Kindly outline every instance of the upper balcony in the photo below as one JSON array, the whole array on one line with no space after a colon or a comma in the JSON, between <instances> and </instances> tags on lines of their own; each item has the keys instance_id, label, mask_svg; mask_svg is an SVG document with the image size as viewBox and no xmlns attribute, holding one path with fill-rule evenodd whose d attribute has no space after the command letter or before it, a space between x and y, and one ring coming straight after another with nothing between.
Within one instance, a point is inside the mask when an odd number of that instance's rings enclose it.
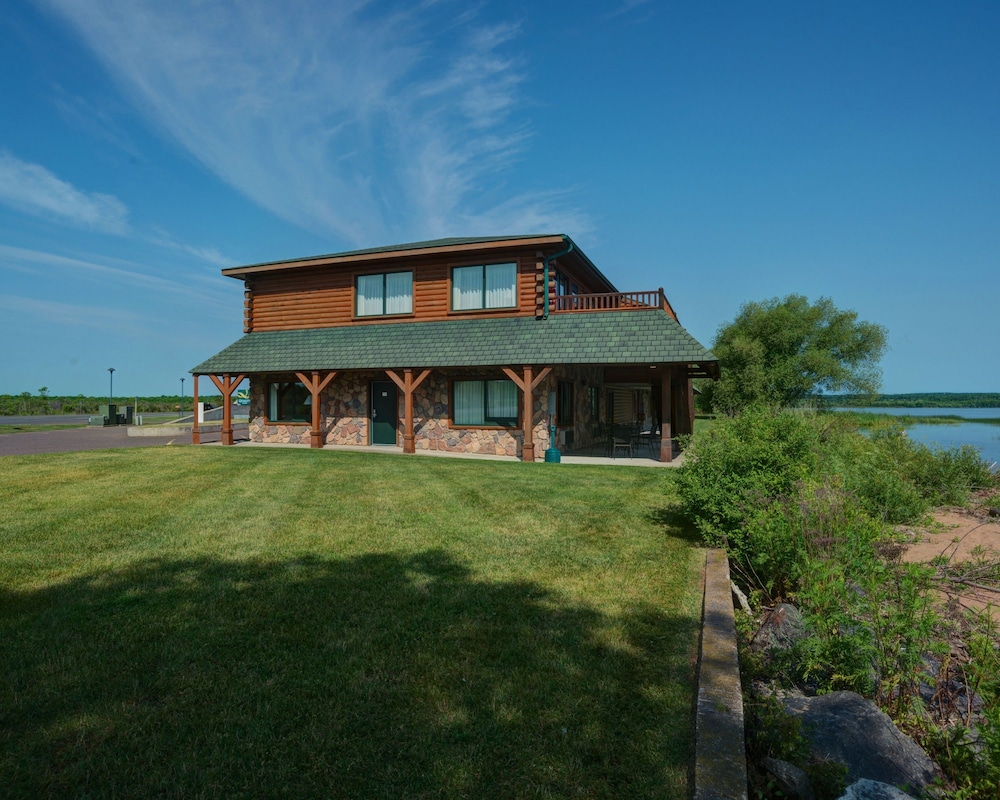
<instances>
[{"instance_id":1,"label":"upper balcony","mask_svg":"<svg viewBox=\"0 0 1000 800\"><path fill-rule=\"evenodd\" d=\"M551 313L617 311L638 311L654 309L661 309L677 321L677 316L666 297L661 286L658 290L634 292L622 292L562 295L555 295L552 299Z\"/></svg>"}]
</instances>

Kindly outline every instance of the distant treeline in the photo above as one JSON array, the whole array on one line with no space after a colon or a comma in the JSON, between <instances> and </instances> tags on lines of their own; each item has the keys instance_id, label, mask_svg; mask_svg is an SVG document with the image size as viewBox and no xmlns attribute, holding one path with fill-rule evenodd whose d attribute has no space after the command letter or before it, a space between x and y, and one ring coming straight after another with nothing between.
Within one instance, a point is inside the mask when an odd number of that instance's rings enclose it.
<instances>
[{"instance_id":1,"label":"distant treeline","mask_svg":"<svg viewBox=\"0 0 1000 800\"><path fill-rule=\"evenodd\" d=\"M108 404L108 397L68 396L49 395L46 391L35 395L25 392L19 395L0 394L0 416L58 415L63 414L97 414L99 406ZM119 406L137 405L136 413L169 412L177 412L181 410L181 396L160 395L156 397L125 397L115 396L112 401ZM199 401L219 405L222 401L221 395L199 396ZM183 399L184 410L192 411L192 396L186 395Z\"/></svg>"},{"instance_id":2,"label":"distant treeline","mask_svg":"<svg viewBox=\"0 0 1000 800\"><path fill-rule=\"evenodd\" d=\"M943 393L879 394L873 398L862 395L826 395L818 399L821 407L890 407L913 408L1000 408L1000 393Z\"/></svg>"}]
</instances>

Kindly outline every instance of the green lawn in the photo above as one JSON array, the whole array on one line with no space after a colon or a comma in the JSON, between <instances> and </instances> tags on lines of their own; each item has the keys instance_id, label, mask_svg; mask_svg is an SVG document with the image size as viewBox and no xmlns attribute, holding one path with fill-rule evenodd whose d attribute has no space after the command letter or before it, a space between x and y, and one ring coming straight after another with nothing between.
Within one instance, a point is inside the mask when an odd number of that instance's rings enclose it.
<instances>
[{"instance_id":1,"label":"green lawn","mask_svg":"<svg viewBox=\"0 0 1000 800\"><path fill-rule=\"evenodd\" d=\"M670 470L490 462L321 451L177 447L2 458L0 487L0 793L5 797L320 797L327 798L510 797L686 797L693 744L694 663L700 612L698 577L703 554L674 518Z\"/></svg>"}]
</instances>

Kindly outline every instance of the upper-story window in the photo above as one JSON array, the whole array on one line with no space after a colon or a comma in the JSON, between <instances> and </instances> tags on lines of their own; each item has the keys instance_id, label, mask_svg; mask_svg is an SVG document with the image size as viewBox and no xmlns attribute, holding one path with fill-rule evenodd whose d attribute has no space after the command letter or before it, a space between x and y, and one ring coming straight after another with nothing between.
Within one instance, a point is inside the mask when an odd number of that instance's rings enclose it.
<instances>
[{"instance_id":1,"label":"upper-story window","mask_svg":"<svg viewBox=\"0 0 1000 800\"><path fill-rule=\"evenodd\" d=\"M452 310L462 310L512 308L517 306L516 282L517 278L517 267L515 263L503 263L461 267L457 267L452 270Z\"/></svg>"},{"instance_id":2,"label":"upper-story window","mask_svg":"<svg viewBox=\"0 0 1000 800\"><path fill-rule=\"evenodd\" d=\"M576 283L572 283L569 277L560 270L556 270L555 277L555 284L556 294L563 296L578 295L580 291L579 287Z\"/></svg>"},{"instance_id":3,"label":"upper-story window","mask_svg":"<svg viewBox=\"0 0 1000 800\"><path fill-rule=\"evenodd\" d=\"M392 315L413 313L413 271L386 273L356 276L356 316Z\"/></svg>"}]
</instances>

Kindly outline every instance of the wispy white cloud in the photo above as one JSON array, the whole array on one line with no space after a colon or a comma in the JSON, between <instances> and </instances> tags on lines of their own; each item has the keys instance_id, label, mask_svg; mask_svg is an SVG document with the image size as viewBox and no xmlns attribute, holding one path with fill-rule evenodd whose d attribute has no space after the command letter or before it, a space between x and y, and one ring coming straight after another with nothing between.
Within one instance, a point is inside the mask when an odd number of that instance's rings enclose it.
<instances>
[{"instance_id":1,"label":"wispy white cloud","mask_svg":"<svg viewBox=\"0 0 1000 800\"><path fill-rule=\"evenodd\" d=\"M642 7L647 7L651 0L621 0L614 9L602 15L601 19L607 20L616 17L628 14L633 11Z\"/></svg>"},{"instance_id":2,"label":"wispy white cloud","mask_svg":"<svg viewBox=\"0 0 1000 800\"><path fill-rule=\"evenodd\" d=\"M23 161L5 151L0 151L0 201L20 212L50 218L78 227L116 234L125 234L128 229L128 208L114 196L94 192L88 193L59 178L43 166Z\"/></svg>"},{"instance_id":3,"label":"wispy white cloud","mask_svg":"<svg viewBox=\"0 0 1000 800\"><path fill-rule=\"evenodd\" d=\"M44 251L10 246L0 244L0 266L6 269L14 268L23 271L43 271L50 279L56 271L72 272L74 278L85 276L106 282L110 280L116 285L127 285L161 294L167 293L200 301L204 299L206 291L218 291L220 299L224 298L225 284L223 278L192 271L183 281L164 278L145 272L143 266L106 258L101 260L77 258Z\"/></svg>"},{"instance_id":4,"label":"wispy white cloud","mask_svg":"<svg viewBox=\"0 0 1000 800\"><path fill-rule=\"evenodd\" d=\"M522 154L531 136L531 128L520 116L524 66L517 54L518 26L510 23L489 23L453 2L405 3L310 0L275 4L266 0L136 3L131 0L104 0L83 4L70 0L44 0L77 29L111 74L151 120L213 172L275 214L311 230L360 245L402 238L463 233L470 218L498 232L519 203L544 228L554 227L550 219L580 216L548 205L544 194L518 193L494 202L504 169Z\"/></svg>"},{"instance_id":5,"label":"wispy white cloud","mask_svg":"<svg viewBox=\"0 0 1000 800\"><path fill-rule=\"evenodd\" d=\"M137 312L109 307L72 304L21 296L0 294L0 310L9 313L26 315L52 325L89 327L113 331L117 334L143 332L146 318Z\"/></svg>"},{"instance_id":6,"label":"wispy white cloud","mask_svg":"<svg viewBox=\"0 0 1000 800\"><path fill-rule=\"evenodd\" d=\"M233 266L237 263L234 260L223 255L217 248L196 246L177 241L171 234L161 228L157 227L153 236L147 239L152 243L163 248L186 253L200 260L223 268Z\"/></svg>"}]
</instances>

